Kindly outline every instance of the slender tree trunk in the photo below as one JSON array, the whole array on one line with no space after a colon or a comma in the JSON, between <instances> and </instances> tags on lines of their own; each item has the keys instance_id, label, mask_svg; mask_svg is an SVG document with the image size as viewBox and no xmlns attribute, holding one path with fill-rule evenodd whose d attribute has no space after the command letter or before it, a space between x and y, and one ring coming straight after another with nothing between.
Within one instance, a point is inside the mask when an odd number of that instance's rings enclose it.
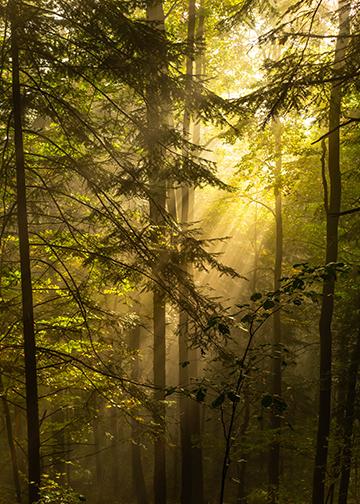
<instances>
[{"instance_id":1,"label":"slender tree trunk","mask_svg":"<svg viewBox=\"0 0 360 504\"><path fill-rule=\"evenodd\" d=\"M0 374L0 393L2 401L4 413L6 427L7 437L11 459L11 463L13 475L16 498L17 502L20 503L22 502L21 495L21 488L18 463L16 449L14 440L13 431L9 406L6 398L4 389L3 384L2 377Z\"/></svg>"},{"instance_id":2,"label":"slender tree trunk","mask_svg":"<svg viewBox=\"0 0 360 504\"><path fill-rule=\"evenodd\" d=\"M170 474L169 478L171 482L170 488L168 491L168 497L170 501L176 502L178 501L180 481L180 472L179 468L181 460L180 453L181 448L180 433L181 406L180 403L181 399L178 399L176 406L176 411L173 412L173 417L177 420L172 423L172 431L170 435L173 441L169 447L170 451L172 476ZM176 224L179 220L179 210L178 208L181 204L179 194L180 190L174 186L173 182L169 181L167 192L167 210L171 217ZM172 244L175 248L177 247L176 240L172 235ZM174 358L178 363L180 359L178 351L177 350L177 354Z\"/></svg>"},{"instance_id":3,"label":"slender tree trunk","mask_svg":"<svg viewBox=\"0 0 360 504\"><path fill-rule=\"evenodd\" d=\"M132 443L132 453L131 457L132 462L132 466L133 482L136 499L137 504L146 504L149 502L148 500L146 488L142 463L141 453L141 449L139 445ZM133 433L133 435L137 433Z\"/></svg>"},{"instance_id":4,"label":"slender tree trunk","mask_svg":"<svg viewBox=\"0 0 360 504\"><path fill-rule=\"evenodd\" d=\"M103 486L104 486L103 475L102 444L102 431L100 427L99 419L101 414L101 409L102 401L95 397L94 402L98 412L96 416L93 421L93 434L94 438L95 458L95 471L96 493L96 503L101 504L103 500L104 495Z\"/></svg>"},{"instance_id":5,"label":"slender tree trunk","mask_svg":"<svg viewBox=\"0 0 360 504\"><path fill-rule=\"evenodd\" d=\"M333 504L335 496L336 485L338 484L341 470L342 453L343 449L342 441L344 434L344 419L346 403L346 397L349 366L349 339L347 333L342 333L338 343L338 349L336 359L339 364L339 369L336 381L336 405L332 409L332 414L334 417L335 422L334 437L334 443L336 447L336 451L332 462L332 466L329 472L331 482L327 492L326 503L329 504Z\"/></svg>"},{"instance_id":6,"label":"slender tree trunk","mask_svg":"<svg viewBox=\"0 0 360 504\"><path fill-rule=\"evenodd\" d=\"M110 432L112 433L112 437L110 453L111 460L116 461L121 460L120 445L121 434L119 426L119 419L118 410L116 407L112 407L110 411ZM110 495L114 495L120 498L121 494L122 487L121 483L122 475L121 465L120 467L118 463L112 463L111 474L111 486Z\"/></svg>"},{"instance_id":7,"label":"slender tree trunk","mask_svg":"<svg viewBox=\"0 0 360 504\"><path fill-rule=\"evenodd\" d=\"M258 269L259 257L258 234L258 204L259 203L255 202L255 208L254 225L253 230L254 228L254 252L253 265L253 269L250 281L250 295L256 292L257 281Z\"/></svg>"},{"instance_id":8,"label":"slender tree trunk","mask_svg":"<svg viewBox=\"0 0 360 504\"><path fill-rule=\"evenodd\" d=\"M65 434L66 462L65 473L65 482L68 487L71 487L71 464L69 463L71 459L71 437L68 431ZM66 407L64 413L64 417L66 425L70 422L70 418L69 409L70 408ZM68 392L69 391L64 392L67 394Z\"/></svg>"},{"instance_id":9,"label":"slender tree trunk","mask_svg":"<svg viewBox=\"0 0 360 504\"><path fill-rule=\"evenodd\" d=\"M184 394L180 398L180 428L181 450L181 504L192 504L192 485L193 476L192 457L192 441L190 404L190 400ZM188 25L187 44L188 54L186 60L186 69L185 102L183 124L183 134L185 139L189 141L190 133L190 129L191 115L189 107L189 99L193 77L193 62L196 12L195 11L195 0L189 0L188 11ZM180 310L179 319L179 357L180 361L179 376L179 382L181 387L188 388L190 384L190 372L189 365L190 361L189 338L189 318L186 310ZM184 185L181 189L181 224L186 227L189 223L190 215L192 211L192 200L193 192L191 187ZM186 261L182 264L182 268L185 274L191 275L191 265ZM183 150L184 160L188 154L186 147ZM188 293L184 292L184 298Z\"/></svg>"},{"instance_id":10,"label":"slender tree trunk","mask_svg":"<svg viewBox=\"0 0 360 504\"><path fill-rule=\"evenodd\" d=\"M332 380L331 374L332 362L332 333L331 329L334 305L335 276L324 280L319 328L320 338L320 382L319 409L315 464L313 476L312 504L324 504L325 494L325 483L327 464L330 429ZM329 122L329 145L328 169L329 181L328 201L326 201L326 264L336 262L338 257L338 236L339 214L341 206L341 181L340 158L340 131L341 99L342 93L340 85L336 80L332 86L330 99ZM339 0L338 4L339 14L339 34L336 45L333 72L334 78L340 78L345 62L346 49L348 42L349 26L350 0Z\"/></svg>"},{"instance_id":11,"label":"slender tree trunk","mask_svg":"<svg viewBox=\"0 0 360 504\"><path fill-rule=\"evenodd\" d=\"M179 490L180 472L179 468L181 460L180 451L181 451L180 428L181 408L181 398L179 398L176 405L176 411L173 412L173 417L177 420L172 423L172 430L169 436L174 440L169 447L169 454L171 458L171 467L172 475L168 476L171 483L170 487L168 490L168 497L170 501L177 502L178 500ZM174 222L178 222L178 216L179 212L178 208L181 204L179 194L180 190L174 187L173 181L170 181L167 190L167 210ZM176 240L172 236L172 245L177 248ZM174 358L177 363L180 359L178 351L177 354Z\"/></svg>"},{"instance_id":12,"label":"slender tree trunk","mask_svg":"<svg viewBox=\"0 0 360 504\"><path fill-rule=\"evenodd\" d=\"M168 96L161 86L162 74L167 71L166 61L158 61L154 55L153 67L154 71L153 81L148 83L147 96L147 104L149 164L151 192L150 205L150 220L153 226L157 228L160 238L165 231L166 183L162 168L165 154L162 144L162 130L168 126L169 108L170 101ZM166 504L167 499L166 484L166 457L165 424L166 409L165 404L166 370L166 313L165 292L156 285L153 291L153 332L154 336L153 349L154 354L153 363L153 376L156 389L154 395L157 410L154 414L154 420L158 427L158 434L154 447L154 501L158 504ZM165 33L165 17L161 0L147 1L147 20L160 31ZM159 247L159 254L157 263L152 270L155 277L160 277L167 260L167 253ZM154 239L158 241L159 236Z\"/></svg>"},{"instance_id":13,"label":"slender tree trunk","mask_svg":"<svg viewBox=\"0 0 360 504\"><path fill-rule=\"evenodd\" d=\"M179 220L178 219L177 200L176 193L176 189L171 185L169 185L168 190L167 210L174 220L175 221Z\"/></svg>"},{"instance_id":14,"label":"slender tree trunk","mask_svg":"<svg viewBox=\"0 0 360 504\"><path fill-rule=\"evenodd\" d=\"M282 183L282 154L281 123L279 118L274 118L273 123L273 131L275 143L275 159L274 182L275 210L275 233L276 239L274 273L274 290L278 291L281 285L283 246L282 200L282 193L281 189ZM268 471L269 473L269 494L270 502L274 504L278 502L280 475L280 448L279 433L281 426L281 417L274 404L270 413L270 426L273 431L274 439L270 446ZM271 388L273 397L279 399L281 398L282 390L282 367L281 330L281 314L280 310L276 310L273 315L273 331Z\"/></svg>"},{"instance_id":15,"label":"slender tree trunk","mask_svg":"<svg viewBox=\"0 0 360 504\"><path fill-rule=\"evenodd\" d=\"M23 322L25 368L26 403L27 415L28 463L29 504L33 504L39 499L40 477L40 438L36 357L33 304L30 258L29 235L28 230L24 151L23 140L22 111L22 100L20 82L20 70L18 42L21 38L19 3L14 0L11 3L11 46L12 68L12 91L15 153L17 189L17 212L19 239L21 278Z\"/></svg>"},{"instance_id":16,"label":"slender tree trunk","mask_svg":"<svg viewBox=\"0 0 360 504\"><path fill-rule=\"evenodd\" d=\"M254 232L253 241L254 239L254 253L252 274L250 278L250 293L252 294L256 292L257 288L257 280L259 256L258 237L258 203L255 203L255 212L253 228ZM247 470L249 462L249 454L240 455L239 470L238 476L239 482L237 501L240 504L247 504L247 495L248 491L247 486ZM250 405L249 388L247 385L244 389L244 397L245 405L244 418L240 428L240 445L245 439L250 420ZM262 472L262 466L260 466L260 472ZM264 459L261 456L261 461Z\"/></svg>"},{"instance_id":17,"label":"slender tree trunk","mask_svg":"<svg viewBox=\"0 0 360 504\"><path fill-rule=\"evenodd\" d=\"M249 460L248 461L249 456L244 454L240 457L241 459L239 463L239 486L237 502L240 504L246 504L247 502L246 474ZM245 441L246 435L250 420L250 405L249 388L248 384L245 388L244 393L245 408L243 421L240 427L240 433L239 439L240 445Z\"/></svg>"},{"instance_id":18,"label":"slender tree trunk","mask_svg":"<svg viewBox=\"0 0 360 504\"><path fill-rule=\"evenodd\" d=\"M131 434L133 442L131 444L131 455L132 477L134 488L134 494L136 497L137 504L147 504L148 500L143 468L141 453L141 448L138 443L139 433L139 429L135 420L131 420ZM137 324L132 333L132 340L130 346L131 350L139 351L140 345L141 327ZM132 380L138 381L140 377L140 365L137 353L134 358L132 373Z\"/></svg>"},{"instance_id":19,"label":"slender tree trunk","mask_svg":"<svg viewBox=\"0 0 360 504\"><path fill-rule=\"evenodd\" d=\"M154 452L154 499L156 503L162 504L166 504L166 452L165 429L165 419L166 411L165 404L166 370L166 333L165 310L165 297L163 292L159 291L154 291L153 296L153 317L154 345L153 374L155 387L157 387L154 394L154 398L157 403L154 419L158 426L158 436L155 441ZM165 205L165 198L162 203Z\"/></svg>"},{"instance_id":20,"label":"slender tree trunk","mask_svg":"<svg viewBox=\"0 0 360 504\"><path fill-rule=\"evenodd\" d=\"M199 404L182 395L180 401L181 456L181 504L202 504L204 500L202 450L201 445L201 427L200 423L201 409ZM197 32L195 34L196 16L196 7L195 0L189 0L188 13L188 31L187 38L188 54L186 62L186 93L183 126L183 134L185 139L190 140L191 113L189 103L194 71L200 75L201 71L201 52L194 61L195 36L199 44L203 39L204 23L203 9L201 5ZM192 377L196 378L198 374L198 351L190 348L189 331L189 316L185 310L181 310L179 318L179 355L181 363L179 377L180 385L188 388ZM181 224L186 227L193 220L194 188L184 185L182 189L181 208ZM200 121L195 121L192 140L196 144L200 144ZM185 274L192 276L192 265L186 261L182 267ZM186 148L182 155L187 156Z\"/></svg>"},{"instance_id":21,"label":"slender tree trunk","mask_svg":"<svg viewBox=\"0 0 360 504\"><path fill-rule=\"evenodd\" d=\"M340 478L339 494L338 499L338 504L347 504L347 500L350 477L352 457L353 428L355 416L355 408L356 394L357 380L360 362L360 332L359 332L354 343L354 347L351 356L350 369L349 367L348 377L347 394L344 415L344 442L342 454L342 460Z\"/></svg>"},{"instance_id":22,"label":"slender tree trunk","mask_svg":"<svg viewBox=\"0 0 360 504\"><path fill-rule=\"evenodd\" d=\"M62 427L55 427L54 438L55 444L54 442L53 466L54 476L57 476L62 485L66 482L66 466L65 459L68 455L67 450L66 433L66 429L64 429L64 425L66 425L65 414L64 410L61 410L53 416L54 423Z\"/></svg>"}]
</instances>

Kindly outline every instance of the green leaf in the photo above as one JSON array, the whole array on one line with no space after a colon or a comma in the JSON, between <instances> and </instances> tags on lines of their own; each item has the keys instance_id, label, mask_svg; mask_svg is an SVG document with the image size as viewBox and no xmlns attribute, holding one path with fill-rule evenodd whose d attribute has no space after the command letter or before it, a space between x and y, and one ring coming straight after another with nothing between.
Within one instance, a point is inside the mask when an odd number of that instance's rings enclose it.
<instances>
[{"instance_id":1,"label":"green leaf","mask_svg":"<svg viewBox=\"0 0 360 504\"><path fill-rule=\"evenodd\" d=\"M199 388L196 392L195 396L197 401L199 402L203 402L206 396L207 390L208 389L203 388Z\"/></svg>"},{"instance_id":2,"label":"green leaf","mask_svg":"<svg viewBox=\"0 0 360 504\"><path fill-rule=\"evenodd\" d=\"M225 336L230 335L230 330L228 325L223 323L219 323L218 326L219 332L223 335Z\"/></svg>"},{"instance_id":3,"label":"green leaf","mask_svg":"<svg viewBox=\"0 0 360 504\"><path fill-rule=\"evenodd\" d=\"M263 307L265 310L269 310L271 309L275 306L275 302L270 299L268 299L263 303Z\"/></svg>"},{"instance_id":4,"label":"green leaf","mask_svg":"<svg viewBox=\"0 0 360 504\"><path fill-rule=\"evenodd\" d=\"M225 393L221 393L216 399L212 401L211 406L211 407L215 409L216 408L220 407L223 403L225 399Z\"/></svg>"},{"instance_id":5,"label":"green leaf","mask_svg":"<svg viewBox=\"0 0 360 504\"><path fill-rule=\"evenodd\" d=\"M253 301L256 301L262 298L262 294L260 292L256 292L252 294L250 298L252 302Z\"/></svg>"},{"instance_id":6,"label":"green leaf","mask_svg":"<svg viewBox=\"0 0 360 504\"><path fill-rule=\"evenodd\" d=\"M283 399L275 397L274 399L273 397L273 404L276 411L276 412L281 413L287 410L287 404Z\"/></svg>"},{"instance_id":7,"label":"green leaf","mask_svg":"<svg viewBox=\"0 0 360 504\"><path fill-rule=\"evenodd\" d=\"M303 290L305 286L305 282L300 278L296 278L293 282L293 288L294 290L297 289Z\"/></svg>"},{"instance_id":8,"label":"green leaf","mask_svg":"<svg viewBox=\"0 0 360 504\"><path fill-rule=\"evenodd\" d=\"M239 402L240 398L240 395L232 391L231 391L227 393L227 395L230 401L234 403L237 402Z\"/></svg>"},{"instance_id":9,"label":"green leaf","mask_svg":"<svg viewBox=\"0 0 360 504\"><path fill-rule=\"evenodd\" d=\"M246 323L251 323L253 321L254 315L249 313L250 314L246 314L243 318L242 316L241 322Z\"/></svg>"},{"instance_id":10,"label":"green leaf","mask_svg":"<svg viewBox=\"0 0 360 504\"><path fill-rule=\"evenodd\" d=\"M264 395L261 401L261 405L266 408L268 408L272 405L273 401L273 399L272 395L268 394L265 394L267 395Z\"/></svg>"},{"instance_id":11,"label":"green leaf","mask_svg":"<svg viewBox=\"0 0 360 504\"><path fill-rule=\"evenodd\" d=\"M214 327L217 323L219 319L219 317L217 316L212 316L214 317L210 317L210 319L209 319L206 327L205 330L208 330Z\"/></svg>"}]
</instances>

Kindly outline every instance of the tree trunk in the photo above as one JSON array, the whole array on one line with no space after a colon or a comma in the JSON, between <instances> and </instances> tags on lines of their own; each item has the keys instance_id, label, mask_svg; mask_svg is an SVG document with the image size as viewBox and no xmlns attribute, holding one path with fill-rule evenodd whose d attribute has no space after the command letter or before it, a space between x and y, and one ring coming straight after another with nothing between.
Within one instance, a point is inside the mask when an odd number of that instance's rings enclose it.
<instances>
[{"instance_id":1,"label":"tree trunk","mask_svg":"<svg viewBox=\"0 0 360 504\"><path fill-rule=\"evenodd\" d=\"M347 395L344 414L344 442L342 454L342 459L339 491L338 504L347 504L347 500L350 477L352 457L353 428L355 416L355 408L356 394L357 380L360 361L360 331L357 335L353 350L351 354L351 360L348 375Z\"/></svg>"},{"instance_id":2,"label":"tree trunk","mask_svg":"<svg viewBox=\"0 0 360 504\"><path fill-rule=\"evenodd\" d=\"M278 117L273 119L273 131L275 143L275 161L274 180L276 244L275 249L274 280L274 290L278 291L281 285L283 246L282 200L282 193L281 189L282 183L282 154L281 123ZM274 504L278 502L280 475L280 450L279 431L281 427L281 415L274 404L270 413L270 426L273 431L273 435L274 439L270 446L268 471L269 473L269 498L271 503ZM278 308L273 315L273 330L271 391L274 398L280 399L282 392L282 359L281 336L281 313Z\"/></svg>"},{"instance_id":3,"label":"tree trunk","mask_svg":"<svg viewBox=\"0 0 360 504\"><path fill-rule=\"evenodd\" d=\"M66 483L66 458L68 455L68 449L66 437L66 424L65 411L62 409L53 415L53 419L56 425L61 427L54 427L54 431L53 436L55 443L54 442L52 461L54 476L58 477L59 483L64 484Z\"/></svg>"},{"instance_id":4,"label":"tree trunk","mask_svg":"<svg viewBox=\"0 0 360 504\"><path fill-rule=\"evenodd\" d=\"M121 434L119 426L119 420L118 409L113 406L110 410L110 431L112 435L110 454L111 460L117 461L121 460L121 455L120 444ZM111 470L111 478L110 495L117 496L118 500L121 498L122 482L122 475L123 473L118 463L113 463Z\"/></svg>"},{"instance_id":5,"label":"tree trunk","mask_svg":"<svg viewBox=\"0 0 360 504\"><path fill-rule=\"evenodd\" d=\"M136 497L136 502L139 504L146 504L149 502L147 496L146 486L145 484L143 468L141 456L141 449L139 445L132 443L132 452L131 456L132 464L133 484ZM133 437L137 433L133 431Z\"/></svg>"},{"instance_id":6,"label":"tree trunk","mask_svg":"<svg viewBox=\"0 0 360 504\"><path fill-rule=\"evenodd\" d=\"M246 504L247 502L246 474L249 460L248 454L240 455L239 470L238 478L239 482L237 502L240 504ZM245 440L247 431L250 421L250 407L249 386L246 386L244 390L244 398L245 404L244 417L242 423L240 427L240 433L239 440L240 446Z\"/></svg>"},{"instance_id":7,"label":"tree trunk","mask_svg":"<svg viewBox=\"0 0 360 504\"><path fill-rule=\"evenodd\" d=\"M329 472L329 478L331 482L328 489L326 500L326 504L333 504L335 496L336 485L338 484L341 471L341 466L343 446L342 442L344 435L344 423L349 366L349 345L351 341L351 334L349 342L348 332L343 332L337 343L338 343L338 347L335 358L339 367L336 379L336 391L334 391L333 396L336 396L336 402L335 407L332 408L332 415L334 418L334 444L336 447L336 451L332 462L332 466Z\"/></svg>"},{"instance_id":8,"label":"tree trunk","mask_svg":"<svg viewBox=\"0 0 360 504\"><path fill-rule=\"evenodd\" d=\"M15 153L17 190L17 214L19 237L22 301L25 368L26 403L27 417L28 459L28 472L29 504L33 504L39 499L40 477L40 437L38 403L38 396L34 321L29 239L28 227L25 170L25 162L23 140L22 111L22 100L20 82L20 71L18 41L22 38L19 23L21 18L17 1L13 0L11 4L11 46L12 68L12 95Z\"/></svg>"},{"instance_id":9,"label":"tree trunk","mask_svg":"<svg viewBox=\"0 0 360 504\"><path fill-rule=\"evenodd\" d=\"M93 434L94 438L95 460L95 472L96 494L96 503L101 504L103 500L104 494L103 467L102 448L103 450L102 435L102 428L101 430L99 419L101 415L102 405L102 400L95 396L94 401L94 405L97 409L97 413L93 421Z\"/></svg>"},{"instance_id":10,"label":"tree trunk","mask_svg":"<svg viewBox=\"0 0 360 504\"><path fill-rule=\"evenodd\" d=\"M247 495L248 491L247 484L247 470L249 463L249 453L240 454L240 461L238 465L238 477L239 483L237 501L240 504L247 504ZM255 212L253 228L254 232L253 238L254 242L254 251L253 268L250 280L250 294L257 292L257 280L259 256L258 235L258 203L255 201ZM244 399L245 403L244 418L240 428L240 445L246 439L246 435L250 420L250 401L249 386L247 385L244 389ZM261 456L260 472L262 473L263 469L262 465L263 457ZM260 429L263 429L262 424Z\"/></svg>"},{"instance_id":11,"label":"tree trunk","mask_svg":"<svg viewBox=\"0 0 360 504\"><path fill-rule=\"evenodd\" d=\"M147 92L147 111L149 163L149 174L151 190L150 207L150 222L157 230L153 239L158 242L165 231L166 183L163 173L163 166L165 153L162 144L162 130L168 126L169 104L169 98L161 85L163 73L167 71L166 62L157 60L155 55L153 64L154 74L152 81L148 83ZM166 484L166 453L165 430L165 418L166 414L165 401L166 373L166 319L165 292L158 286L154 286L153 295L153 333L154 337L153 348L154 355L153 362L153 376L155 388L154 398L156 403L156 410L154 414L154 420L158 427L158 435L155 441L154 450L154 501L158 504L166 504L167 499ZM165 17L161 0L147 1L147 19L158 31L165 32ZM162 278L162 272L167 260L167 254L157 242L159 251L157 263L153 268L153 274L155 278Z\"/></svg>"},{"instance_id":12,"label":"tree trunk","mask_svg":"<svg viewBox=\"0 0 360 504\"><path fill-rule=\"evenodd\" d=\"M201 440L201 424L200 419L201 413L200 404L182 395L180 401L181 456L181 504L202 504L204 500L203 470ZM202 41L204 28L204 19L203 10L201 4L197 31L195 35L196 16L196 7L195 0L189 0L188 15L188 31L187 38L188 54L186 62L186 92L183 126L183 135L186 140L190 139L191 114L189 105L189 101L194 73L201 75L202 56L199 51L195 62L194 56L195 42L195 36L199 45ZM185 310L181 310L179 318L179 353L180 363L179 382L182 387L190 387L191 377L196 378L198 374L198 350L189 348L191 344L189 337L189 316ZM193 219L194 191L193 187L183 186L181 202L181 223L185 228ZM200 121L195 121L192 140L194 144L200 144ZM192 266L186 260L182 266L185 274L192 276ZM183 154L185 158L188 154L185 147Z\"/></svg>"},{"instance_id":13,"label":"tree trunk","mask_svg":"<svg viewBox=\"0 0 360 504\"><path fill-rule=\"evenodd\" d=\"M332 333L331 329L334 305L335 275L324 280L323 286L321 310L319 326L320 342L320 382L319 409L315 464L313 476L312 504L324 504L325 494L325 481L327 465L329 437L330 433L332 379L331 375L332 361ZM339 214L341 207L341 181L340 158L340 131L339 127L341 111L341 85L335 80L332 86L330 99L329 122L329 131L333 131L328 138L328 148L329 199L325 202L326 210L326 264L336 262L338 257L338 234ZM339 16L339 34L336 45L333 70L334 79L340 78L345 62L346 49L348 42L349 26L350 0L339 0L338 4Z\"/></svg>"},{"instance_id":14,"label":"tree trunk","mask_svg":"<svg viewBox=\"0 0 360 504\"><path fill-rule=\"evenodd\" d=\"M154 351L153 370L154 384L157 388L154 394L154 398L157 403L154 416L154 420L158 426L158 435L155 441L154 452L154 499L156 503L162 504L166 504L166 454L165 431L165 420L166 410L164 401L165 397L164 393L166 384L166 336L165 313L165 297L163 292L154 291L153 296L153 319L154 341Z\"/></svg>"},{"instance_id":15,"label":"tree trunk","mask_svg":"<svg viewBox=\"0 0 360 504\"><path fill-rule=\"evenodd\" d=\"M180 395L180 429L181 451L181 504L192 504L192 483L193 477L192 456L192 441L190 404L191 400L184 395ZM188 13L188 22L187 45L188 54L186 60L185 102L184 106L183 129L184 138L188 141L190 136L190 128L191 116L189 106L189 98L193 77L193 63L195 28L195 0L189 0ZM190 374L189 365L190 361L189 338L189 318L186 310L180 310L179 319L179 358L180 362L179 375L179 382L181 387L188 388L190 384ZM193 189L185 184L181 189L181 210L180 217L182 226L188 226L192 205ZM182 268L185 274L191 275L191 265L186 261L182 264ZM185 146L183 150L184 160L188 154ZM184 291L184 298L188 294Z\"/></svg>"},{"instance_id":16,"label":"tree trunk","mask_svg":"<svg viewBox=\"0 0 360 504\"><path fill-rule=\"evenodd\" d=\"M0 392L3 406L7 436L10 454L13 475L15 492L17 502L20 503L22 502L21 495L21 488L18 463L16 449L14 440L13 431L11 420L11 416L9 406L6 398L4 389L3 384L2 377L0 374Z\"/></svg>"},{"instance_id":17,"label":"tree trunk","mask_svg":"<svg viewBox=\"0 0 360 504\"><path fill-rule=\"evenodd\" d=\"M148 500L143 468L141 453L141 448L138 443L139 433L139 429L135 420L131 420L131 434L133 442L131 444L131 455L132 477L134 488L134 494L136 497L137 504L147 504ZM141 329L140 325L137 325L132 332L132 339L130 345L131 349L138 352L140 347L140 341ZM139 358L137 353L134 358L132 373L132 378L134 381L138 381L140 377L140 373Z\"/></svg>"}]
</instances>

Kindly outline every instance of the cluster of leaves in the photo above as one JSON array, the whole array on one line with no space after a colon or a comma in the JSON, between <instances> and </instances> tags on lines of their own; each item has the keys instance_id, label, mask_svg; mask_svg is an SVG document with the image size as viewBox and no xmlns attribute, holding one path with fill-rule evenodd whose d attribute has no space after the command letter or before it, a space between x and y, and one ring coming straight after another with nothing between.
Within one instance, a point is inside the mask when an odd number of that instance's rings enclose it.
<instances>
[{"instance_id":1,"label":"cluster of leaves","mask_svg":"<svg viewBox=\"0 0 360 504\"><path fill-rule=\"evenodd\" d=\"M65 487L56 480L51 478L47 475L43 475L43 484L41 490L39 504L78 504L85 501L85 497L82 495L77 493L70 489Z\"/></svg>"},{"instance_id":2,"label":"cluster of leaves","mask_svg":"<svg viewBox=\"0 0 360 504\"><path fill-rule=\"evenodd\" d=\"M284 310L292 306L299 306L308 301L312 303L318 303L320 296L319 288L324 281L340 275L348 275L351 267L341 262L327 264L323 266L313 266L308 263L302 263L294 264L292 274L282 278L282 285L278 291L254 292L250 298L251 303L244 303L236 306L241 310L231 316L217 315L211 317L205 330L218 333L225 340L227 345L232 341L238 343L233 333L247 334L248 341L243 350L244 354L240 358L238 354L239 348L238 344L232 349L226 349L221 344L217 345L218 355L216 361L220 359L229 376L222 379L223 387L219 391L218 384L202 382L188 392L189 396L200 402L205 402L208 396L210 396L209 406L215 409L223 406L224 402L228 399L232 404L240 401L238 376L240 376L240 386L254 366L254 362L258 357L251 350L254 344L254 338L269 318L278 310ZM286 410L287 406L283 399L267 393L261 398L262 407L275 409L279 414ZM168 391L168 394L174 393L177 389L175 387ZM181 363L185 366L189 363Z\"/></svg>"}]
</instances>

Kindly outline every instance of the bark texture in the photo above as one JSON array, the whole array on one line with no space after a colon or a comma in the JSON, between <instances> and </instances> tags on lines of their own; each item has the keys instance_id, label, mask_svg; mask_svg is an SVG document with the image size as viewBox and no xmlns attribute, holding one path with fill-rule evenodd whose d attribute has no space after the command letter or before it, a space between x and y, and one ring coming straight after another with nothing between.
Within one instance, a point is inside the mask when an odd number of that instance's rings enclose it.
<instances>
[{"instance_id":1,"label":"bark texture","mask_svg":"<svg viewBox=\"0 0 360 504\"><path fill-rule=\"evenodd\" d=\"M278 291L281 285L283 248L282 196L282 152L281 123L279 118L274 118L272 126L275 144L274 196L275 198L275 253L274 276L274 290ZM281 413L276 406L277 402L274 402L270 414L270 427L273 431L274 439L270 446L268 471L269 473L269 499L272 504L278 503L279 494L280 470L280 444L279 437L281 425ZM281 313L279 309L276 309L273 315L272 367L271 381L271 390L273 398L280 400L282 393L282 344Z\"/></svg>"},{"instance_id":2,"label":"bark texture","mask_svg":"<svg viewBox=\"0 0 360 504\"><path fill-rule=\"evenodd\" d=\"M180 399L181 458L181 504L202 504L204 500L203 468L201 438L200 405L183 395ZM204 27L204 20L202 4L199 9L198 26L196 31L196 5L195 0L189 0L188 13L188 32L187 36L188 56L186 62L186 94L183 125L183 135L186 140L192 140L194 144L200 144L200 125L196 118L193 128L193 138L191 138L191 113L189 103L192 83L196 74L201 72L201 51L195 59L195 40L198 44L203 37ZM190 387L192 378L196 379L198 372L198 351L191 348L189 316L185 310L181 310L179 318L179 353L180 363L179 382L182 387ZM193 221L194 201L194 188L185 184L182 188L181 209L181 223L185 228ZM181 267L187 276L192 276L192 266L186 259ZM183 154L184 160L188 154L185 147ZM188 293L184 292L185 298Z\"/></svg>"},{"instance_id":3,"label":"bark texture","mask_svg":"<svg viewBox=\"0 0 360 504\"><path fill-rule=\"evenodd\" d=\"M149 204L150 208L150 219L155 231L154 241L158 241L158 239L165 231L166 187L163 166L165 154L162 144L162 132L167 128L169 111L169 98L166 91L162 85L162 77L167 71L166 61L160 61L155 53L153 59L154 77L147 87L147 112L148 132L149 172L151 195ZM153 290L153 376L155 388L154 398L157 405L154 414L154 420L158 427L158 435L154 444L154 501L158 504L163 504L167 503L165 420L166 413L165 402L166 372L166 304L164 291L157 284ZM147 21L165 37L165 19L162 0L148 1L147 8ZM167 260L166 252L159 247L157 260L153 268L153 278L162 278L162 273Z\"/></svg>"},{"instance_id":4,"label":"bark texture","mask_svg":"<svg viewBox=\"0 0 360 504\"><path fill-rule=\"evenodd\" d=\"M12 96L15 154L17 191L17 215L19 238L21 281L25 371L26 403L27 421L28 480L29 504L33 504L39 499L40 477L40 439L37 378L36 353L34 323L33 296L31 275L27 201L26 192L25 161L23 140L22 105L22 99L20 81L20 67L18 42L21 38L21 28L20 23L21 15L19 2L13 0L10 5L11 19L11 46L12 68Z\"/></svg>"},{"instance_id":5,"label":"bark texture","mask_svg":"<svg viewBox=\"0 0 360 504\"><path fill-rule=\"evenodd\" d=\"M320 344L320 380L319 409L315 464L313 476L312 504L324 504L325 496L325 483L327 464L331 417L332 369L332 332L331 328L334 308L335 274L323 281L323 286L321 311L319 324ZM340 82L334 80L331 92L329 114L329 128L330 134L328 138L328 198L325 203L326 211L326 264L336 262L338 258L338 239L339 215L341 208L341 181L340 158L340 124L342 91ZM350 11L350 0L339 0L338 4L339 26L339 33L336 44L333 69L334 79L340 79L344 68L348 41L347 35L350 31L349 21Z\"/></svg>"},{"instance_id":6,"label":"bark texture","mask_svg":"<svg viewBox=\"0 0 360 504\"><path fill-rule=\"evenodd\" d=\"M0 374L0 393L3 406L5 421L7 437L10 454L14 485L16 500L18 503L22 503L21 493L21 489L19 468L16 449L11 418L10 408L6 398L3 383L2 377Z\"/></svg>"},{"instance_id":7,"label":"bark texture","mask_svg":"<svg viewBox=\"0 0 360 504\"><path fill-rule=\"evenodd\" d=\"M134 490L134 497L135 495L137 504L148 504L147 490L144 475L141 453L141 448L138 442L139 436L139 428L135 420L132 418L131 423L132 440L131 447L131 460L133 480ZM130 344L130 348L136 352L138 352L140 348L140 343L141 329L140 325L137 325L132 332L132 336ZM132 373L132 379L137 382L140 378L140 363L138 354L135 354L134 359Z\"/></svg>"},{"instance_id":8,"label":"bark texture","mask_svg":"<svg viewBox=\"0 0 360 504\"><path fill-rule=\"evenodd\" d=\"M338 504L347 504L352 459L353 435L353 431L355 416L355 410L356 392L360 360L360 332L358 332L351 354L350 368L349 366L348 375L347 394L344 415L344 424L343 426L344 434L340 480L338 500Z\"/></svg>"}]
</instances>

